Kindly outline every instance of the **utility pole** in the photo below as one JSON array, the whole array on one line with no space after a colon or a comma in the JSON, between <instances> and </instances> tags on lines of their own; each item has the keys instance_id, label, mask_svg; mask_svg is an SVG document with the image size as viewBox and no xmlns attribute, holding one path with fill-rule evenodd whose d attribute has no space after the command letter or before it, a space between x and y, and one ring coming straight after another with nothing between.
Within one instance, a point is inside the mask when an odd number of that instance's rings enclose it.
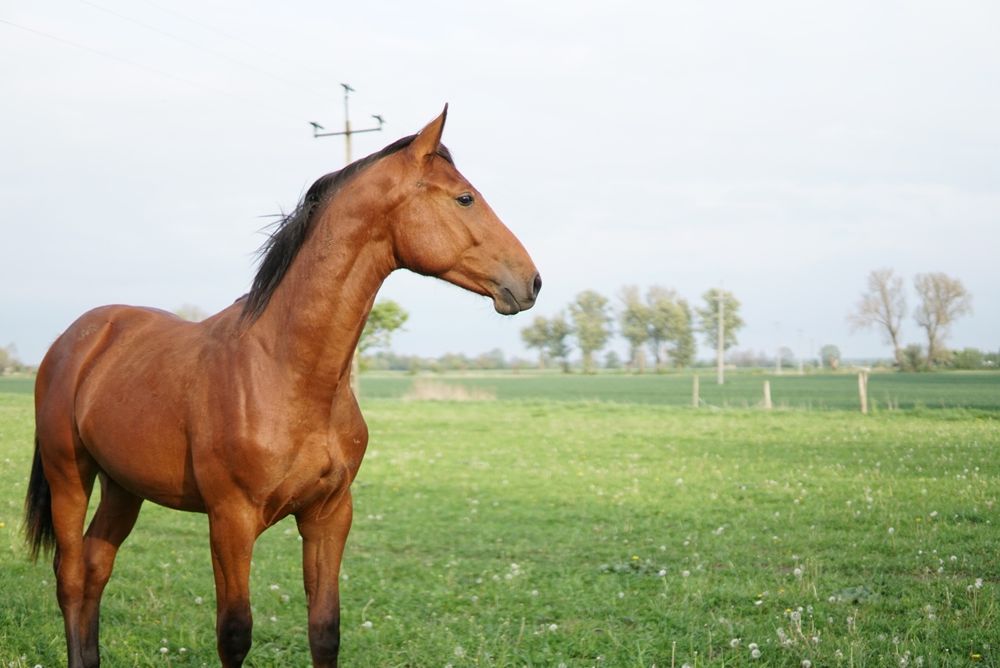
<instances>
[{"instance_id":1,"label":"utility pole","mask_svg":"<svg viewBox=\"0 0 1000 668\"><path fill-rule=\"evenodd\" d=\"M313 134L314 138L333 136L344 136L345 140L345 166L352 162L352 148L351 139L352 135L361 133L382 131L385 122L382 116L374 113L372 116L378 123L377 127L372 127L360 129L352 129L349 114L349 94L356 91L348 83L341 83L344 93L344 131L320 132L326 128L315 122L309 122L313 129Z\"/></svg>"},{"instance_id":2,"label":"utility pole","mask_svg":"<svg viewBox=\"0 0 1000 668\"><path fill-rule=\"evenodd\" d=\"M804 375L804 361L801 350L802 344L802 336L803 332L802 329L797 330L798 337L797 335L796 355L798 363L798 375Z\"/></svg>"},{"instance_id":3,"label":"utility pole","mask_svg":"<svg viewBox=\"0 0 1000 668\"><path fill-rule=\"evenodd\" d=\"M348 83L341 83L344 93L344 131L320 132L326 128L315 122L309 122L313 129L314 138L333 136L343 136L345 140L345 167L352 163L352 148L351 139L353 134L382 131L385 121L381 115L373 114L372 116L378 123L377 127L372 127L360 129L352 129L349 114L349 94L356 91ZM353 355L350 376L350 385L356 397L360 397L360 390L358 378L360 370L359 352L356 347Z\"/></svg>"},{"instance_id":4,"label":"utility pole","mask_svg":"<svg viewBox=\"0 0 1000 668\"><path fill-rule=\"evenodd\" d=\"M724 336L725 332L724 317L724 293L721 288L717 291L718 311L717 344L717 384L721 385L724 384Z\"/></svg>"}]
</instances>

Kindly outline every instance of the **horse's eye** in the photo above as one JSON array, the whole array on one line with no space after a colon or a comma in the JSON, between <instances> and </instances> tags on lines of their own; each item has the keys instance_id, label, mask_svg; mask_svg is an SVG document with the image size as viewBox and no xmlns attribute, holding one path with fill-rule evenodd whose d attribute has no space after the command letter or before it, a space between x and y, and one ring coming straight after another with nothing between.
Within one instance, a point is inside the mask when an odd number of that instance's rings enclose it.
<instances>
[{"instance_id":1,"label":"horse's eye","mask_svg":"<svg viewBox=\"0 0 1000 668\"><path fill-rule=\"evenodd\" d=\"M474 197L469 193L463 193L456 198L456 200L461 206L466 207L471 206L474 202Z\"/></svg>"}]
</instances>

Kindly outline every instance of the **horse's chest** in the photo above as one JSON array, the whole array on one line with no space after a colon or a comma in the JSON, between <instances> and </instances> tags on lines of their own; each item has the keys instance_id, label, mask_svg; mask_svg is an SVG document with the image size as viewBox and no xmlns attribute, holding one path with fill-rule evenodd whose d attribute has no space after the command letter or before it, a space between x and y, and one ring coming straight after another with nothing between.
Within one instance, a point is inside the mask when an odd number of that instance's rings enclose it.
<instances>
[{"instance_id":1,"label":"horse's chest","mask_svg":"<svg viewBox=\"0 0 1000 668\"><path fill-rule=\"evenodd\" d=\"M332 498L341 496L350 485L358 470L366 443L360 435L350 434L330 434L326 436L303 439L288 462L280 482L266 505L272 508L275 517L298 513L317 503L325 503Z\"/></svg>"}]
</instances>

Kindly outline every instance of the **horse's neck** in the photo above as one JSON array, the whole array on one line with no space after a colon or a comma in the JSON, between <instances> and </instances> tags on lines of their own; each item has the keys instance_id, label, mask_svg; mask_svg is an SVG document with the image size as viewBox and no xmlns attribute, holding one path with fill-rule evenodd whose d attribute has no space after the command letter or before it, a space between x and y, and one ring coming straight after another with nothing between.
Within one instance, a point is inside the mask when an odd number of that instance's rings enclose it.
<instances>
[{"instance_id":1,"label":"horse's neck","mask_svg":"<svg viewBox=\"0 0 1000 668\"><path fill-rule=\"evenodd\" d=\"M348 215L333 201L327 208L299 252L257 324L272 341L268 342L280 371L296 392L316 401L326 401L336 392L347 385L354 352L378 290L395 265L389 238L372 227L368 220Z\"/></svg>"}]
</instances>

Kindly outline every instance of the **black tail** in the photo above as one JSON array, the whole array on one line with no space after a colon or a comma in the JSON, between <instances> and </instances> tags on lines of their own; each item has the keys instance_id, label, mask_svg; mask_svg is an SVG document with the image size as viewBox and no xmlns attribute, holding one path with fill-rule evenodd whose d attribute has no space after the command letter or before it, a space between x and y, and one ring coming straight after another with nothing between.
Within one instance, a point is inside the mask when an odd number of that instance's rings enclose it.
<instances>
[{"instance_id":1,"label":"black tail","mask_svg":"<svg viewBox=\"0 0 1000 668\"><path fill-rule=\"evenodd\" d=\"M55 548L55 533L52 519L51 500L51 491L42 466L38 437L36 433L34 456L25 503L25 515L24 530L32 561L37 561L40 554L49 552Z\"/></svg>"}]
</instances>

